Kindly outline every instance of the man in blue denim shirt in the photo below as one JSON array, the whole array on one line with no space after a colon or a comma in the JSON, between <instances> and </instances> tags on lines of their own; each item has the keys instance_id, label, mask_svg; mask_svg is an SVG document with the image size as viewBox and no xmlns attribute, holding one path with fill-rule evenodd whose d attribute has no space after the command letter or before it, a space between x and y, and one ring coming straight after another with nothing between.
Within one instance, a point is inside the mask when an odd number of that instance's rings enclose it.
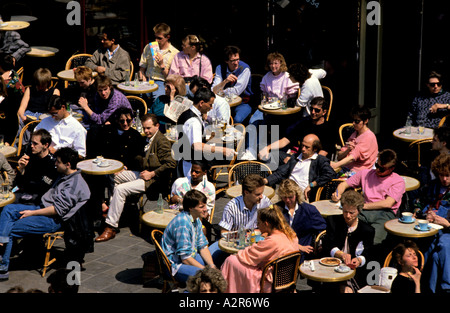
<instances>
[{"instance_id":1,"label":"man in blue denim shirt","mask_svg":"<svg viewBox=\"0 0 450 313\"><path fill-rule=\"evenodd\" d=\"M194 189L187 192L183 199L183 211L179 214L169 223L164 232L162 239L162 248L172 265L172 274L178 282L186 282L189 276L193 276L198 270L202 269L207 265L213 268L217 268L215 264L216 254L216 250L209 249L207 240L202 230L202 224L200 219L206 217L208 213L206 204L207 200L206 196L200 191Z\"/></svg>"}]
</instances>

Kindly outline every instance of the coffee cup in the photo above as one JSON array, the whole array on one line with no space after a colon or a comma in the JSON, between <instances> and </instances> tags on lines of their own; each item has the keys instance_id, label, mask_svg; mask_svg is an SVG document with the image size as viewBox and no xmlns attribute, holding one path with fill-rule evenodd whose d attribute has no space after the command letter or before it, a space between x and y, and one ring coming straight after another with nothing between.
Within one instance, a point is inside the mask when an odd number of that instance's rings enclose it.
<instances>
[{"instance_id":1,"label":"coffee cup","mask_svg":"<svg viewBox=\"0 0 450 313\"><path fill-rule=\"evenodd\" d=\"M403 212L402 215L402 221L405 222L412 222L413 216L413 214L409 212Z\"/></svg>"},{"instance_id":2,"label":"coffee cup","mask_svg":"<svg viewBox=\"0 0 450 313\"><path fill-rule=\"evenodd\" d=\"M424 219L422 220L418 220L419 229L422 230L428 230L428 221Z\"/></svg>"}]
</instances>

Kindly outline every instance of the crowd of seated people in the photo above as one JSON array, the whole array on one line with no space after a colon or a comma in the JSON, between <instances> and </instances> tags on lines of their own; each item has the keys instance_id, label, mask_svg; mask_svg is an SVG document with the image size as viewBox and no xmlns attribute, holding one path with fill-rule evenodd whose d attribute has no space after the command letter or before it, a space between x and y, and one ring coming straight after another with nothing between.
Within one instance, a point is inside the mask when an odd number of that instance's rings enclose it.
<instances>
[{"instance_id":1,"label":"crowd of seated people","mask_svg":"<svg viewBox=\"0 0 450 313\"><path fill-rule=\"evenodd\" d=\"M144 46L136 73L143 80L153 80L158 87L157 92L141 95L149 108L140 117L142 133L135 129L136 113L126 95L116 87L130 76L130 55L120 44L120 34L112 27L101 31L101 46L85 63L74 69L75 81L66 88L54 87L50 70L44 67L35 71L33 86L24 87L16 73L12 56L1 53L0 58L0 113L7 117L0 119L1 126L15 131L4 132L6 142L12 145L19 132L31 120L38 119L39 123L31 131L16 165L1 157L2 170L9 173L11 187L16 187L16 202L4 207L0 216L0 280L8 280L13 237L27 234L26 227L36 219L38 234L61 229L85 205L91 210L83 218L99 235L89 237L95 245L114 239L119 231L119 222L130 196L143 194L154 203L160 194L180 212L165 228L161 246L171 263L171 271L176 280L186 282L203 279L202 272L220 276L220 288L211 282L206 287L222 292L259 292L262 268L269 262L290 252L301 251L301 262L320 256L334 257L358 271L356 277L327 289L336 292L356 292L366 284L367 264L372 260L380 262L393 249L399 276L392 289L399 293L399 286L406 286L408 292L449 292L450 286L448 244L449 215L447 207L450 178L449 134L447 126L438 127L438 122L448 110L448 94L442 87L442 75L433 71L427 78L428 94L415 97L408 115L415 124L434 128L432 148L436 156L431 164L422 164L421 189L412 194L415 211L405 203L406 184L398 172L400 161L396 149L379 149L377 137L369 127L370 109L364 106L354 106L349 115L353 130L340 148L338 125L349 121L328 120L330 102L323 94L321 80L328 74L322 69L308 67L300 63L288 64L281 53L269 53L266 60L266 73L258 86L261 90L252 90L251 60L242 61L240 48L232 45L224 47L222 61L213 68L198 36L190 35L184 37L180 51L171 44L171 27L161 22L152 29L159 47ZM237 155L237 162L252 160L276 165L270 175L247 174L241 181L242 193L224 206L215 238L211 237L211 223L219 195L208 170L218 159L228 161ZM414 244L393 245L383 223L398 218L403 210L413 210L416 218L422 218L441 226L438 236L424 246L425 266L422 273L415 259L418 249ZM205 127L217 124L217 120L255 126L256 132L247 142L253 142L242 155L233 148L205 141ZM222 235L242 229L259 229L265 239L232 255L220 249L218 241ZM98 156L119 160L125 165L122 171L97 177L82 175L76 166L76 162ZM314 205L319 188L326 188L343 174L347 175L331 193L330 200L340 204L342 215L323 217ZM301 110L289 117L265 115L258 107L262 100L254 96L261 93L266 97L284 98L290 105ZM174 120L165 116L164 109L174 103L176 96L193 103ZM258 141L263 131L272 131L275 124L280 126L280 137L267 143ZM176 124L179 132L177 143L171 143L165 134L167 123ZM274 203L263 193L267 185L275 189L278 201ZM316 250L315 239L322 230L326 232L320 251ZM241 104L230 108L226 100L235 96L242 98ZM204 286L199 282L190 287L191 292L199 292ZM71 113L74 108L84 115L79 121ZM215 155L214 161L205 157ZM65 188L74 182L73 188Z\"/></svg>"}]
</instances>

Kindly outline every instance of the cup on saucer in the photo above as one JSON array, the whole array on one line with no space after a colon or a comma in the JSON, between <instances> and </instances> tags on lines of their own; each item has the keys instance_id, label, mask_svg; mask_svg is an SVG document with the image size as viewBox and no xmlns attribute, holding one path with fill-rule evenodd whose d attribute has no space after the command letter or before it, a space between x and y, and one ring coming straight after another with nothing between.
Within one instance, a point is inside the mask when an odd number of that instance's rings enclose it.
<instances>
[{"instance_id":1,"label":"cup on saucer","mask_svg":"<svg viewBox=\"0 0 450 313\"><path fill-rule=\"evenodd\" d=\"M401 218L402 222L409 223L413 221L413 214L410 212L403 212Z\"/></svg>"}]
</instances>

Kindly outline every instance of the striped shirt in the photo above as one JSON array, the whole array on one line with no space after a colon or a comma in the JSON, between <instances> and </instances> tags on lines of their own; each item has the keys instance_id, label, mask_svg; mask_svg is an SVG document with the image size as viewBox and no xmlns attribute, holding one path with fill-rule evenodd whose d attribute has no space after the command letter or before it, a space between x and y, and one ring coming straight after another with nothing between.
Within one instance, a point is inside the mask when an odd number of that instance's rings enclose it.
<instances>
[{"instance_id":1,"label":"striped shirt","mask_svg":"<svg viewBox=\"0 0 450 313\"><path fill-rule=\"evenodd\" d=\"M265 208L269 207L272 203L269 198L264 195L260 202L260 203L254 205L251 210L246 207L245 206L244 200L242 195L235 198L228 202L224 209L222 219L218 225L229 231L237 231L242 224L247 229L257 228L257 211L261 208Z\"/></svg>"},{"instance_id":2,"label":"striped shirt","mask_svg":"<svg viewBox=\"0 0 450 313\"><path fill-rule=\"evenodd\" d=\"M187 211L182 211L169 223L164 232L161 245L164 252L172 264L172 274L175 275L182 264L182 260L192 257L194 258L199 251L208 246L208 242L202 230L202 224L199 218L194 221L191 215Z\"/></svg>"}]
</instances>

